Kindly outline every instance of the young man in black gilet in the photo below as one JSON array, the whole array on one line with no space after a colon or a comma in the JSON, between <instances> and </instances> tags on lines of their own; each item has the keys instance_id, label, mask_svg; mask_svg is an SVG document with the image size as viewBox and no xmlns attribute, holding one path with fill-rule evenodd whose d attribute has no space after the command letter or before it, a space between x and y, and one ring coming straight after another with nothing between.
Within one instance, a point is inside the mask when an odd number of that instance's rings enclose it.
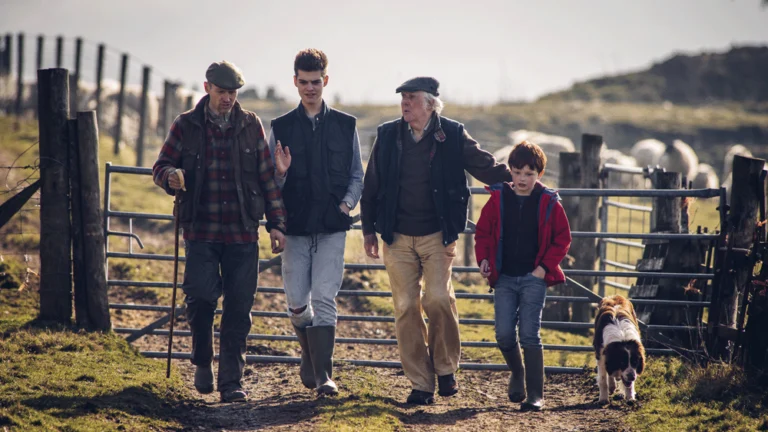
<instances>
[{"instance_id":1,"label":"young man in black gilet","mask_svg":"<svg viewBox=\"0 0 768 432\"><path fill-rule=\"evenodd\" d=\"M334 349L337 312L335 299L342 281L346 232L351 227L352 219L349 214L359 201L362 191L363 172L355 118L328 106L321 96L329 80L326 55L316 48L299 51L294 62L294 79L301 101L297 108L272 121L269 145L274 156L277 182L281 187L288 216L285 249L282 262L282 272L287 301L288 312L301 345L302 355L299 378L306 387L315 389L321 395L337 395L337 386L332 380L332 360Z\"/></svg>"}]
</instances>

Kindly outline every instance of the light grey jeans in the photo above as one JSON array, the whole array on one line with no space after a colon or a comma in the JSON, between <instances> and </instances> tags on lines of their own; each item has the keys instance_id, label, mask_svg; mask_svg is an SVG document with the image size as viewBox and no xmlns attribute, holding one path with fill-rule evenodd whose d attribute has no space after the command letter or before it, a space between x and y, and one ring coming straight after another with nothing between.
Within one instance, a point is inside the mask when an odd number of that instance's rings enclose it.
<instances>
[{"instance_id":1,"label":"light grey jeans","mask_svg":"<svg viewBox=\"0 0 768 432\"><path fill-rule=\"evenodd\" d=\"M285 248L282 254L282 273L288 308L288 313L292 322L296 327L303 328L309 326L335 326L337 318L336 297L341 286L343 272L346 231L308 236L286 236ZM299 309L307 305L303 312L296 314L290 311Z\"/></svg>"}]
</instances>

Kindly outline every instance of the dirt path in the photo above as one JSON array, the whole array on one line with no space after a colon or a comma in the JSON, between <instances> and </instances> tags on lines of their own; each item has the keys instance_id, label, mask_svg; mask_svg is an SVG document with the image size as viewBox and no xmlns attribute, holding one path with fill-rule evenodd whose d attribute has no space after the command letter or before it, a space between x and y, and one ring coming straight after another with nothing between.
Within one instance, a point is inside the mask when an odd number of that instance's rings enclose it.
<instances>
[{"instance_id":1,"label":"dirt path","mask_svg":"<svg viewBox=\"0 0 768 432\"><path fill-rule=\"evenodd\" d=\"M476 371L460 371L459 376L461 391L456 397L438 398L436 405L415 408L404 403L411 387L401 370L353 367L344 364L335 369L341 397L317 399L313 392L302 387L298 379L298 365L259 364L247 366L244 379L245 388L251 395L248 403L231 405L218 403L218 393L199 396L201 401L186 409L179 421L191 430L225 430L229 431L264 430L313 430L327 428L333 424L332 416L343 416L347 425L353 416L364 422L372 417L389 419L388 428L398 430L485 430L608 431L625 430L621 422L621 413L632 408L617 400L608 409L596 405L597 387L588 373L581 375L555 375L548 377L545 388L546 408L542 413L522 413L506 397L507 373ZM336 358L358 358L388 360L398 360L397 347L376 345L337 345ZM338 329L338 337L361 337L394 338L394 326L387 323L340 322ZM298 344L281 344L283 350L274 348L261 341L249 341L249 353L299 356ZM139 326L145 324L158 315L123 311L115 316L115 326ZM283 295L258 294L255 310L284 311ZM134 343L141 350L163 351L168 340L163 337L149 336ZM356 300L345 297L339 297L339 314L359 314L364 312ZM293 335L288 320L265 318L263 322L277 334ZM194 368L188 361L176 361L176 365L192 389ZM260 286L281 286L280 277L265 271L260 280ZM191 339L187 338L176 338L174 349L189 352ZM113 301L129 301L144 302L152 299L126 299L113 290ZM183 319L178 328L187 329Z\"/></svg>"},{"instance_id":2,"label":"dirt path","mask_svg":"<svg viewBox=\"0 0 768 432\"><path fill-rule=\"evenodd\" d=\"M289 430L313 430L329 425L323 411L332 410L338 415L353 414L368 411L367 415L390 415L401 423L394 429L429 431L445 430L468 431L480 430L531 431L610 431L625 430L621 424L621 412L630 408L616 401L608 408L600 408L595 402L596 390L587 376L549 376L545 390L547 408L539 413L522 413L506 399L506 379L503 373L467 371L460 373L461 392L452 398L438 398L436 404L428 407L414 407L403 403L410 390L409 382L399 371L341 366L336 371L341 397L318 399L298 382L296 366L282 365L252 365L244 380L246 389L251 393L251 400L244 404L220 404L216 394L201 397L205 402L199 404L185 416L184 424L198 430L225 430L229 431L264 430L276 431ZM379 391L362 395L350 393L349 389L365 386L359 370L375 375ZM191 382L194 370L187 363L179 365L186 381ZM349 408L358 404L360 409Z\"/></svg>"}]
</instances>

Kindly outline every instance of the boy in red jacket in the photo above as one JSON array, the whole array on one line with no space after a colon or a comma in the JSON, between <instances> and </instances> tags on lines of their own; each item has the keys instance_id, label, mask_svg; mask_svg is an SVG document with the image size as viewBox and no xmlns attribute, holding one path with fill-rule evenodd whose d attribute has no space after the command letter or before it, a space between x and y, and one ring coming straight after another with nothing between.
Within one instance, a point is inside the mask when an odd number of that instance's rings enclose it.
<instances>
[{"instance_id":1,"label":"boy in red jacket","mask_svg":"<svg viewBox=\"0 0 768 432\"><path fill-rule=\"evenodd\" d=\"M540 410L543 405L544 368L540 328L547 287L565 282L565 276L559 264L568 251L571 241L570 227L557 191L548 188L539 181L546 167L546 156L540 147L526 140L514 147L507 161L512 173L513 183L500 183L488 187L491 197L483 209L476 227L475 252L482 276L488 279L490 286L494 288L495 330L498 345L512 373L509 383L508 396L512 402L523 402L521 410ZM520 331L519 344L516 329L519 321ZM525 366L522 359L520 345L524 350Z\"/></svg>"}]
</instances>

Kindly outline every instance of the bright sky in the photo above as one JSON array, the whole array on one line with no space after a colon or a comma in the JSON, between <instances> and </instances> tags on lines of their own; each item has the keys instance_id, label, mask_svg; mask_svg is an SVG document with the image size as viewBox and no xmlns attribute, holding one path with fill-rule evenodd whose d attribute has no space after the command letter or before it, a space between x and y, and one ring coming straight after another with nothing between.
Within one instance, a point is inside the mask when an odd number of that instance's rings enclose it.
<instances>
[{"instance_id":1,"label":"bright sky","mask_svg":"<svg viewBox=\"0 0 768 432\"><path fill-rule=\"evenodd\" d=\"M83 59L84 79L92 79L98 41L109 45L107 78L118 78L119 51L131 54L130 82L140 83L140 62L152 66L155 89L164 77L181 80L185 85L202 84L206 67L214 60L227 59L242 67L248 85L255 85L262 94L267 86L274 85L282 95L298 100L292 81L292 61L299 48L314 47L324 50L330 58L328 100L337 94L346 102L398 103L394 89L405 79L418 75L433 75L441 81L441 94L448 102L491 103L503 99L529 99L569 86L576 81L643 68L676 52L724 51L733 45L768 44L768 8L760 7L760 0L472 0L419 1L415 0L362 1L342 0L305 1L187 0L0 0L0 32L26 32L26 75L34 76L35 36L40 33L47 35L44 67L53 67L54 35L66 36L65 66L71 66L72 39L79 35L86 40Z\"/></svg>"}]
</instances>

